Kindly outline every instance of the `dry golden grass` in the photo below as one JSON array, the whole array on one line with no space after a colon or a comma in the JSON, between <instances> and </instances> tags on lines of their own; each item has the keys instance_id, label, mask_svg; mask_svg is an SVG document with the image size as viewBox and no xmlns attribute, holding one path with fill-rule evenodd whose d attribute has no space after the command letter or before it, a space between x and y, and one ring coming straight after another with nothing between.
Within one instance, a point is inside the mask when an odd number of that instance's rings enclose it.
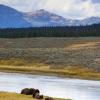
<instances>
[{"instance_id":1,"label":"dry golden grass","mask_svg":"<svg viewBox=\"0 0 100 100\"><path fill-rule=\"evenodd\" d=\"M27 96L19 94L11 93L0 93L0 100L34 100L31 96Z\"/></svg>"},{"instance_id":2,"label":"dry golden grass","mask_svg":"<svg viewBox=\"0 0 100 100\"><path fill-rule=\"evenodd\" d=\"M49 75L53 75L67 77L76 78L91 79L96 80L100 80L100 73L98 72L94 72L96 71L87 68L75 66L73 67L68 67L64 69L50 69L50 67L48 66L43 66L39 67L33 66L0 66L0 71L11 72L23 73L30 74L36 74Z\"/></svg>"},{"instance_id":3,"label":"dry golden grass","mask_svg":"<svg viewBox=\"0 0 100 100\"><path fill-rule=\"evenodd\" d=\"M65 50L76 50L85 49L83 48L87 49L91 49L96 48L97 45L100 45L100 41L97 42L97 41L93 42L86 42L74 44L70 45L72 46L65 47Z\"/></svg>"},{"instance_id":4,"label":"dry golden grass","mask_svg":"<svg viewBox=\"0 0 100 100\"><path fill-rule=\"evenodd\" d=\"M37 99L33 99L32 96L28 96L14 93L10 93L0 92L0 100L35 100ZM55 100L65 100L63 99L59 99L55 98ZM68 100L69 100L69 99L68 98Z\"/></svg>"},{"instance_id":5,"label":"dry golden grass","mask_svg":"<svg viewBox=\"0 0 100 100\"><path fill-rule=\"evenodd\" d=\"M35 60L31 59L33 60L29 59L26 59L16 58L11 58L7 59L0 59L0 65L6 65L10 66L8 65L19 66L34 66L34 65L39 67L40 66L46 66L48 65L44 64L38 60L34 59Z\"/></svg>"}]
</instances>

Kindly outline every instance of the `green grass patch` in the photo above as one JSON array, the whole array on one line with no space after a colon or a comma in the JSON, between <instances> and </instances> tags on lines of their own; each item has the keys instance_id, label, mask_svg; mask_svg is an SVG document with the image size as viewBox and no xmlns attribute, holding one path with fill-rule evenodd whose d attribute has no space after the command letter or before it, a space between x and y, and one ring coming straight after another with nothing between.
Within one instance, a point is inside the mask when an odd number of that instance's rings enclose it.
<instances>
[{"instance_id":1,"label":"green grass patch","mask_svg":"<svg viewBox=\"0 0 100 100\"><path fill-rule=\"evenodd\" d=\"M12 93L0 92L0 100L35 100L37 99L33 99L32 96L28 96L20 94ZM54 100L65 100L65 99L54 98L56 99ZM70 100L71 99L66 99L66 100Z\"/></svg>"}]
</instances>

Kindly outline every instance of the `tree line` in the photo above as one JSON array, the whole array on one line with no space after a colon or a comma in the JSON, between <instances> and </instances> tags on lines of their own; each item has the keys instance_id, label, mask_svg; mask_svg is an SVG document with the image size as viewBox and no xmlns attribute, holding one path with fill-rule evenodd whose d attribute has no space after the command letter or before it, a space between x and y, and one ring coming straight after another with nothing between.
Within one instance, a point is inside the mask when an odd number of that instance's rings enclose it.
<instances>
[{"instance_id":1,"label":"tree line","mask_svg":"<svg viewBox=\"0 0 100 100\"><path fill-rule=\"evenodd\" d=\"M88 37L92 36L90 37L94 36L97 37L95 36L100 36L100 24L93 24L95 25L85 26L69 26L65 27L67 26L61 27L41 27L25 28L12 28L4 29L0 29L0 38L22 38L37 37Z\"/></svg>"}]
</instances>

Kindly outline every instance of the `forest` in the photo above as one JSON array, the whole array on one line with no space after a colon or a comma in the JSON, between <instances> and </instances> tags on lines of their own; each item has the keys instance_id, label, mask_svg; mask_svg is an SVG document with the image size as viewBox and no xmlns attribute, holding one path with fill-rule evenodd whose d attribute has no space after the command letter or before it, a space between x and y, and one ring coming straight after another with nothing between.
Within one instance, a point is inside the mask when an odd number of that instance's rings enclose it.
<instances>
[{"instance_id":1,"label":"forest","mask_svg":"<svg viewBox=\"0 0 100 100\"><path fill-rule=\"evenodd\" d=\"M95 25L85 26L66 26L58 27L60 26L52 27L53 26L49 27L41 27L25 28L12 28L0 29L0 38L22 38L37 37L96 37L100 36L100 24L93 24Z\"/></svg>"}]
</instances>

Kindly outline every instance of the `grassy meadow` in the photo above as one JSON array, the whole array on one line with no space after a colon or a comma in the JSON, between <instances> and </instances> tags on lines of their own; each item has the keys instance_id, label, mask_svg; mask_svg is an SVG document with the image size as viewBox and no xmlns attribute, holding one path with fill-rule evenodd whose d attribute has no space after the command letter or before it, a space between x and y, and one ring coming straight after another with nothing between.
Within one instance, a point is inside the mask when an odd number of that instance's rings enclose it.
<instances>
[{"instance_id":1,"label":"grassy meadow","mask_svg":"<svg viewBox=\"0 0 100 100\"><path fill-rule=\"evenodd\" d=\"M28 96L14 93L12 93L0 92L0 100L35 100L37 99L33 99L32 96ZM55 100L63 100L65 99L61 99L55 98ZM70 100L68 99L67 99L65 100Z\"/></svg>"},{"instance_id":2,"label":"grassy meadow","mask_svg":"<svg viewBox=\"0 0 100 100\"><path fill-rule=\"evenodd\" d=\"M44 38L40 37L42 38L28 38L10 39L0 39L0 71L11 72L16 72L34 74L53 75L68 77L75 78L92 79L96 80L100 80L100 38L93 37L89 37L71 38Z\"/></svg>"}]
</instances>

